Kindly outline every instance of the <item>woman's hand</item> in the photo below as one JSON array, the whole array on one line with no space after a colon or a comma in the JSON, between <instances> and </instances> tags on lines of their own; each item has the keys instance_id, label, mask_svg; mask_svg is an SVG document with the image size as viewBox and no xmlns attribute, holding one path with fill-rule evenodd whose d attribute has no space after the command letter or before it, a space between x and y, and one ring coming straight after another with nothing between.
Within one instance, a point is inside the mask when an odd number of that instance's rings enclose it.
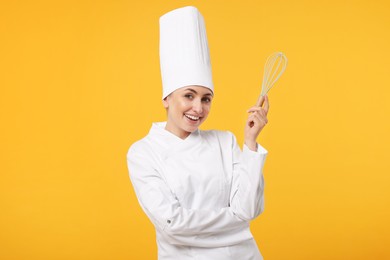
<instances>
[{"instance_id":1,"label":"woman's hand","mask_svg":"<svg viewBox=\"0 0 390 260\"><path fill-rule=\"evenodd\" d=\"M256 105L251 108L246 112L251 113L248 117L245 128L245 143L248 148L254 151L258 150L257 149L256 140L259 134L264 127L268 121L267 116L269 108L269 103L267 95L260 97Z\"/></svg>"}]
</instances>

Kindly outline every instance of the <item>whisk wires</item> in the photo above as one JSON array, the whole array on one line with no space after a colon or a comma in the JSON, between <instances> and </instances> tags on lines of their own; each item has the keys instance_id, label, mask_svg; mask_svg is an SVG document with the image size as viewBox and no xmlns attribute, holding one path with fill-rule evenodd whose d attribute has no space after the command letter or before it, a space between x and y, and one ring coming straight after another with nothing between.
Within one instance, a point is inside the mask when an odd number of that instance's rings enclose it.
<instances>
[{"instance_id":1,"label":"whisk wires","mask_svg":"<svg viewBox=\"0 0 390 260\"><path fill-rule=\"evenodd\" d=\"M266 95L271 88L284 72L286 68L287 64L287 58L284 53L280 52L276 52L271 55L268 58L265 65L262 86L261 96L262 96Z\"/></svg>"}]
</instances>

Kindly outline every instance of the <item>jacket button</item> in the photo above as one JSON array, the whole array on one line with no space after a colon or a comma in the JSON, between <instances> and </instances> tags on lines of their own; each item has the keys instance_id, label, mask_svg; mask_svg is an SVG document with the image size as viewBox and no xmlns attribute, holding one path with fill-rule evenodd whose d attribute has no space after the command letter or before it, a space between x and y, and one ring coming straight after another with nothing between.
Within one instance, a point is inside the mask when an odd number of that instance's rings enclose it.
<instances>
[{"instance_id":1,"label":"jacket button","mask_svg":"<svg viewBox=\"0 0 390 260\"><path fill-rule=\"evenodd\" d=\"M167 223L170 224L171 222L171 220L167 220Z\"/></svg>"}]
</instances>

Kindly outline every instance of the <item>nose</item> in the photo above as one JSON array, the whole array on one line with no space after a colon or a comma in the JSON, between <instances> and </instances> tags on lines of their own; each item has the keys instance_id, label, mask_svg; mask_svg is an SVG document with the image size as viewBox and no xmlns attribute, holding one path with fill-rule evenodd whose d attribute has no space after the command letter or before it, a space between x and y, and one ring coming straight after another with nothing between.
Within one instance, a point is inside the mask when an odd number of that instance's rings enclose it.
<instances>
[{"instance_id":1,"label":"nose","mask_svg":"<svg viewBox=\"0 0 390 260\"><path fill-rule=\"evenodd\" d=\"M193 103L192 109L194 109L192 110L198 114L202 114L203 110L203 105L201 101L202 100L195 100Z\"/></svg>"}]
</instances>

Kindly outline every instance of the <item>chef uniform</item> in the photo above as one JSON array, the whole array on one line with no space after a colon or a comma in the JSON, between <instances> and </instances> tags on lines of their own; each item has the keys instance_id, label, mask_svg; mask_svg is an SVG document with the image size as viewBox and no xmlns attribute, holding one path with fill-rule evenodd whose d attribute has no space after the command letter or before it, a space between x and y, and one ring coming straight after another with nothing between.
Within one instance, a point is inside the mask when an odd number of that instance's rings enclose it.
<instances>
[{"instance_id":1,"label":"chef uniform","mask_svg":"<svg viewBox=\"0 0 390 260\"><path fill-rule=\"evenodd\" d=\"M267 153L261 145L257 144L257 151L252 151L245 145L241 151L233 134L228 131L204 130L195 130L187 138L182 139L165 129L166 122L153 123L147 136L133 144L128 151L127 160L130 177L140 205L155 227L158 247L158 259L163 260L173 259L182 260L190 259L207 260L258 260L263 259L249 229L249 221L255 218L264 210L264 183L262 171ZM211 76L211 69L203 17L195 7L185 7L171 11L160 18L160 60L163 83L163 98L179 88L191 85L205 86L214 91Z\"/></svg>"}]
</instances>

